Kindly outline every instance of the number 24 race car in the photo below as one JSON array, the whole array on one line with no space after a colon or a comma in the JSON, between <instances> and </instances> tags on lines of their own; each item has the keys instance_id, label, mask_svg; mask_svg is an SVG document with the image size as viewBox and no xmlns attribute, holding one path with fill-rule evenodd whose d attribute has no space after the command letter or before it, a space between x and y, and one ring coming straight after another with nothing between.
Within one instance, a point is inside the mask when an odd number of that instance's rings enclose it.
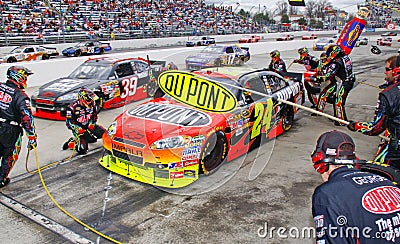
<instances>
[{"instance_id":1,"label":"number 24 race car","mask_svg":"<svg viewBox=\"0 0 400 244\"><path fill-rule=\"evenodd\" d=\"M148 97L146 87L150 80L150 73L157 77L159 73L163 71L165 67L165 61L150 61L152 65L148 64L147 60L140 58L114 59L103 57L101 58L89 59L75 69L69 76L57 79L41 86L31 98L33 112L34 116L43 118L59 120L65 120L66 111L66 107L77 98L77 92L82 87L86 87L99 97L96 102L99 109L119 107L129 102L143 99Z\"/></svg>"},{"instance_id":2,"label":"number 24 race car","mask_svg":"<svg viewBox=\"0 0 400 244\"><path fill-rule=\"evenodd\" d=\"M301 81L285 79L276 73L263 70L251 71L238 76L234 76L208 70L189 73L177 71L169 71L162 73L159 77L159 90L155 98L121 113L109 127L108 132L103 135L103 141L106 155L98 161L106 169L126 177L149 184L169 188L178 188L186 186L197 180L200 174L207 174L215 170L223 163L239 157L260 144L263 138L272 139L288 130L292 127L297 108L267 97L273 96L300 104L304 103L303 87ZM241 90L245 88L252 90L253 92Z\"/></svg>"}]
</instances>

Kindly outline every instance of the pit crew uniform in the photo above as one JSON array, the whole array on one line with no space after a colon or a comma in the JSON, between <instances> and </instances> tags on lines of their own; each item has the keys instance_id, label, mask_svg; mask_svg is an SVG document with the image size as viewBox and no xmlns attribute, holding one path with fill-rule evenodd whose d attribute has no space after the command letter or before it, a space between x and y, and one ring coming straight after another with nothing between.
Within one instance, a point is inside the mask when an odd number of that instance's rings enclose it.
<instances>
[{"instance_id":1,"label":"pit crew uniform","mask_svg":"<svg viewBox=\"0 0 400 244\"><path fill-rule=\"evenodd\" d=\"M396 243L400 243L400 205L400 192L399 188L387 179L381 176L361 171L346 166L335 169L331 173L328 181L318 186L314 192L312 199L312 212L316 229L316 243L322 244L332 243L339 244L343 243L365 244Z\"/></svg>"},{"instance_id":2,"label":"pit crew uniform","mask_svg":"<svg viewBox=\"0 0 400 244\"><path fill-rule=\"evenodd\" d=\"M18 159L21 147L23 131L22 129L24 129L28 138L28 148L32 149L34 145L36 148L36 140L37 136L36 133L30 105L30 99L24 91L13 82L8 81L5 83L0 84L0 155L1 159L0 180L0 187L7 185L9 182L8 176L15 163Z\"/></svg>"},{"instance_id":3,"label":"pit crew uniform","mask_svg":"<svg viewBox=\"0 0 400 244\"><path fill-rule=\"evenodd\" d=\"M292 61L295 63L303 64L305 67L307 71L313 71L317 72L318 71L319 63L320 63L319 59L311 55L306 55L308 56L303 56L299 59ZM314 82L310 80L308 81L304 80L304 86L307 92L307 94L308 98L311 103L313 108L315 108L318 102L318 95L313 92L313 88L318 85L316 81Z\"/></svg>"},{"instance_id":4,"label":"pit crew uniform","mask_svg":"<svg viewBox=\"0 0 400 244\"><path fill-rule=\"evenodd\" d=\"M390 140L387 147L387 150L383 150L384 154L379 156L384 157L384 162L400 169L400 88L399 77L394 83L381 92L380 91L375 112L375 116L373 122L351 122L348 127L351 131L357 131L367 135L378 135L387 129Z\"/></svg>"},{"instance_id":5,"label":"pit crew uniform","mask_svg":"<svg viewBox=\"0 0 400 244\"><path fill-rule=\"evenodd\" d=\"M350 57L346 55L338 57L328 64L325 77L322 78L325 80L329 80L330 83L323 90L320 94L318 101L317 109L322 112L324 109L327 99L332 93L336 92L336 97L334 107L334 116L338 118L343 120L347 120L347 116L345 110L345 105L347 98L348 94L353 87L355 80L355 76L352 70L352 63ZM339 123L335 121L335 125L343 125Z\"/></svg>"},{"instance_id":6,"label":"pit crew uniform","mask_svg":"<svg viewBox=\"0 0 400 244\"><path fill-rule=\"evenodd\" d=\"M269 65L268 70L281 74L283 72L287 72L286 66L285 62L281 59L277 59L279 60L273 61L271 60L270 64Z\"/></svg>"},{"instance_id":7,"label":"pit crew uniform","mask_svg":"<svg viewBox=\"0 0 400 244\"><path fill-rule=\"evenodd\" d=\"M75 148L79 154L86 154L88 150L88 143L93 143L100 139L106 130L101 126L96 124L98 119L96 106L94 101L91 98L87 106L81 104L79 99L72 103L67 107L66 114L66 124L67 128L71 130L74 136L68 140L63 146L64 151L69 148L71 149Z\"/></svg>"}]
</instances>

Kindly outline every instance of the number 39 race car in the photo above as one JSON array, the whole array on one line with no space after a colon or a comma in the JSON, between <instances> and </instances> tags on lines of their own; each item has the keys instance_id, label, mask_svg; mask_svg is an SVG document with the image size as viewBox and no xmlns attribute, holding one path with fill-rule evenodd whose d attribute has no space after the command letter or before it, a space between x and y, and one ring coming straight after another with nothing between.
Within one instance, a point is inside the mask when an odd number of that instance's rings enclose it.
<instances>
[{"instance_id":1,"label":"number 39 race car","mask_svg":"<svg viewBox=\"0 0 400 244\"><path fill-rule=\"evenodd\" d=\"M119 107L129 102L143 99L148 97L146 87L150 80L150 72L156 77L165 69L165 61L150 61L151 67L146 59L138 58L116 59L103 57L100 58L89 59L79 66L67 77L59 78L40 87L38 91L31 97L33 112L34 116L43 118L59 120L65 120L66 108L69 104L77 98L77 93L81 87L85 87L92 91L99 98L95 101L100 109L105 109Z\"/></svg>"},{"instance_id":2,"label":"number 39 race car","mask_svg":"<svg viewBox=\"0 0 400 244\"><path fill-rule=\"evenodd\" d=\"M243 73L239 77L221 73L222 67L218 71L204 70L190 73L179 71L168 71L161 74L158 81L160 87L154 99L147 101L120 114L108 128L108 132L103 135L103 142L106 154L98 161L104 168L121 175L148 184L169 188L178 188L186 186L197 180L200 174L207 174L217 169L223 162L232 160L244 154L260 144L262 137L271 139L291 129L297 111L296 107L281 103L265 96L273 96L300 104L304 103L303 87L301 81L286 79L274 72L263 70L259 70Z\"/></svg>"}]
</instances>

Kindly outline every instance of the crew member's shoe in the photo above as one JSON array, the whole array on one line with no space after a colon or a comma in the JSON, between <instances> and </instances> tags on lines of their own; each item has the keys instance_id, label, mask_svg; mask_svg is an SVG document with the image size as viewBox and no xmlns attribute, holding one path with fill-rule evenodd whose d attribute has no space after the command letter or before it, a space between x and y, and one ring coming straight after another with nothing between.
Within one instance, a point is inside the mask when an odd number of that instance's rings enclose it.
<instances>
[{"instance_id":1,"label":"crew member's shoe","mask_svg":"<svg viewBox=\"0 0 400 244\"><path fill-rule=\"evenodd\" d=\"M8 178L3 179L0 183L0 188L2 188L6 186L10 183L10 179Z\"/></svg>"},{"instance_id":2,"label":"crew member's shoe","mask_svg":"<svg viewBox=\"0 0 400 244\"><path fill-rule=\"evenodd\" d=\"M334 124L336 126L346 126L346 124L338 122L339 121L335 121Z\"/></svg>"}]
</instances>

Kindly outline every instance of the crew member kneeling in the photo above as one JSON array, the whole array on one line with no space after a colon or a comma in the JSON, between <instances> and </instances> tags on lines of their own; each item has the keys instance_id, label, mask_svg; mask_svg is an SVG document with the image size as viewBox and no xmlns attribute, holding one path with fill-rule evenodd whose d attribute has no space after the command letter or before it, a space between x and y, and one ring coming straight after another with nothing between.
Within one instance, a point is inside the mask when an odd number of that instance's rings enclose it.
<instances>
[{"instance_id":1,"label":"crew member kneeling","mask_svg":"<svg viewBox=\"0 0 400 244\"><path fill-rule=\"evenodd\" d=\"M98 119L96 105L93 99L94 94L90 91L84 88L81 88L78 93L78 97L76 101L72 103L67 107L66 114L66 126L73 132L73 137L68 140L63 146L63 150L75 148L79 154L86 154L88 150L88 143L93 143L100 139L105 131L105 128L101 126L96 124Z\"/></svg>"}]
</instances>

